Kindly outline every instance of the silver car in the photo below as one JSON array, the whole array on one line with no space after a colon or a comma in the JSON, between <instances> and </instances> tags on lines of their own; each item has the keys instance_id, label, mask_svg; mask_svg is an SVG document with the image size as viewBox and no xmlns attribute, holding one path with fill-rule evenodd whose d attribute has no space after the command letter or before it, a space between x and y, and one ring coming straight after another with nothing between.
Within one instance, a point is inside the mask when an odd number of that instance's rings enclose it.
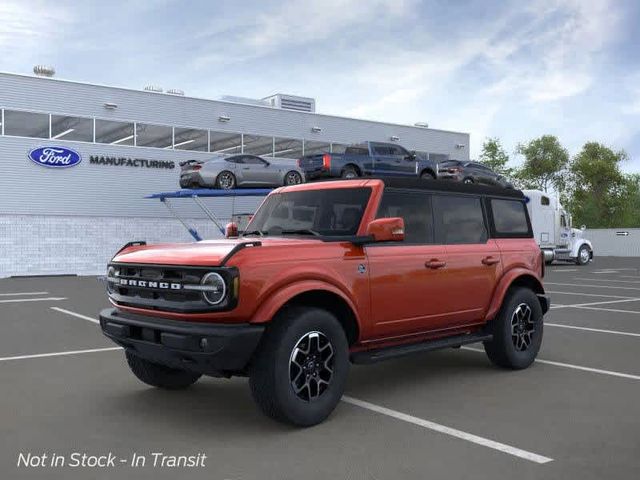
<instances>
[{"instance_id":1,"label":"silver car","mask_svg":"<svg viewBox=\"0 0 640 480\"><path fill-rule=\"evenodd\" d=\"M304 182L304 174L294 159L270 158L266 159L258 156L246 154L240 154L229 156L220 155L205 161L191 160L181 163L180 188L208 188L231 189L238 187L277 187L285 185L294 185Z\"/></svg>"}]
</instances>

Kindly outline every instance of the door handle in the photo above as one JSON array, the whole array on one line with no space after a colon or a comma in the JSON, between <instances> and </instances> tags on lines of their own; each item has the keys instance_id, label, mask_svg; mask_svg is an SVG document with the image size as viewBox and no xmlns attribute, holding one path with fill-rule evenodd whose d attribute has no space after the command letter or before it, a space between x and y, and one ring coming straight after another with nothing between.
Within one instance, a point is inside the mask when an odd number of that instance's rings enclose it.
<instances>
[{"instance_id":1,"label":"door handle","mask_svg":"<svg viewBox=\"0 0 640 480\"><path fill-rule=\"evenodd\" d=\"M425 262L425 267L427 268L434 269L438 269L442 268L446 266L446 262L438 260L439 259L432 259Z\"/></svg>"},{"instance_id":2,"label":"door handle","mask_svg":"<svg viewBox=\"0 0 640 480\"><path fill-rule=\"evenodd\" d=\"M500 262L501 261L497 258L492 256L487 256L482 259L482 263L485 265L489 266L494 265Z\"/></svg>"}]
</instances>

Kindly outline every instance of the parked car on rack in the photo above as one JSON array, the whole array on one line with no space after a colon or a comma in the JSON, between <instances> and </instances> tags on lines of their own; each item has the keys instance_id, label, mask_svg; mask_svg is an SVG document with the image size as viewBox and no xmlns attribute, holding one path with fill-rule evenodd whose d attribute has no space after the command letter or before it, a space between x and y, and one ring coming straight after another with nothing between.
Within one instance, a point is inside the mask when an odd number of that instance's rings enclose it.
<instances>
[{"instance_id":1,"label":"parked car on rack","mask_svg":"<svg viewBox=\"0 0 640 480\"><path fill-rule=\"evenodd\" d=\"M276 187L299 184L304 182L304 173L292 159L270 158L264 158L259 156L246 154L240 154L231 156L219 155L207 160L191 160L181 163L180 188L209 188L230 189L238 187Z\"/></svg>"},{"instance_id":2,"label":"parked car on rack","mask_svg":"<svg viewBox=\"0 0 640 480\"><path fill-rule=\"evenodd\" d=\"M450 160L446 160L439 163L438 168L438 178L444 180L450 180L459 181L466 184L471 184L475 183L501 187L504 188L514 188L512 183L504 176L493 171L481 163L472 161Z\"/></svg>"},{"instance_id":3,"label":"parked car on rack","mask_svg":"<svg viewBox=\"0 0 640 480\"><path fill-rule=\"evenodd\" d=\"M306 427L321 422L334 410L344 391L350 363L365 364L431 350L481 342L491 362L513 370L527 367L535 360L543 338L543 316L550 306L542 284L544 265L542 254L533 237L524 195L519 191L453 183L396 178L344 180L283 187L270 193L255 214L241 238L232 238L235 227L229 224L226 239L184 244L146 245L144 241L128 244L115 254L107 269L106 283L112 307L100 312L100 325L105 335L124 348L128 366L137 378L148 385L166 389L184 389L204 375L221 377L248 376L252 395L264 413L280 421Z\"/></svg>"},{"instance_id":4,"label":"parked car on rack","mask_svg":"<svg viewBox=\"0 0 640 480\"><path fill-rule=\"evenodd\" d=\"M366 142L359 144L355 144L347 147L344 153L327 153L308 155L299 159L298 164L305 174L307 180L322 178L344 178L349 179L371 175L384 176L420 177L430 179L437 179L437 163L429 160L428 156L407 150L403 147L394 143Z\"/></svg>"}]
</instances>

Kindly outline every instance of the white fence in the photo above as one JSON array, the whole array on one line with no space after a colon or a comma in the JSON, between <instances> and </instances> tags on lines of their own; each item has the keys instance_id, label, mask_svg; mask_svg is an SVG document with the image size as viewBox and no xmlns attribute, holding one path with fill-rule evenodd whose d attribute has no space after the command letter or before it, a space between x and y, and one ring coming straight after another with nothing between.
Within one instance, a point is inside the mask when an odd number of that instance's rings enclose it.
<instances>
[{"instance_id":1,"label":"white fence","mask_svg":"<svg viewBox=\"0 0 640 480\"><path fill-rule=\"evenodd\" d=\"M640 228L616 228L614 229L587 229L584 236L593 243L594 257L605 256L634 257L640 257Z\"/></svg>"}]
</instances>

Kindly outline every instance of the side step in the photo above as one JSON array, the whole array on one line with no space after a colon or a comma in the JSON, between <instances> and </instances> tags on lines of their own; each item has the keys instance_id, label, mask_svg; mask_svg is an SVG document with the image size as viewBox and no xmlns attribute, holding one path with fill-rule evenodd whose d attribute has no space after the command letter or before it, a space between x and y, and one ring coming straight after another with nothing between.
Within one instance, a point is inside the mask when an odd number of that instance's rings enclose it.
<instances>
[{"instance_id":1,"label":"side step","mask_svg":"<svg viewBox=\"0 0 640 480\"><path fill-rule=\"evenodd\" d=\"M441 349L458 347L463 345L491 340L493 335L482 332L471 334L459 335L420 342L421 343L408 344L371 350L361 351L351 354L351 361L355 364L370 364L415 353L424 352Z\"/></svg>"}]
</instances>

